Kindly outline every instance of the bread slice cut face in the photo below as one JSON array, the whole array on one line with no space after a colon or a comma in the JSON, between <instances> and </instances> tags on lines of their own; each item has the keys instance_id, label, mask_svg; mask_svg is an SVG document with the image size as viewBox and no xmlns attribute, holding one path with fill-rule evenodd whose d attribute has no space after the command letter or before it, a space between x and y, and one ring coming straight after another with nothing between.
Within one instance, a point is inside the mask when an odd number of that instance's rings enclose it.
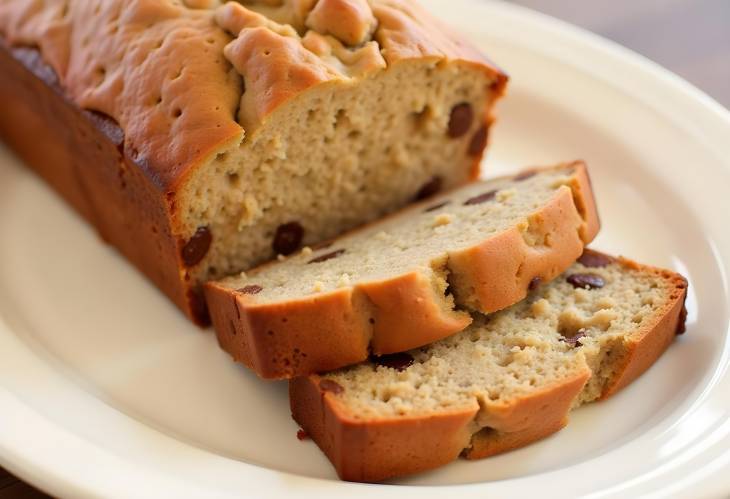
<instances>
[{"instance_id":1,"label":"bread slice cut face","mask_svg":"<svg viewBox=\"0 0 730 499\"><path fill-rule=\"evenodd\" d=\"M524 298L529 289L555 278L575 261L598 232L598 220L585 164L579 161L476 183L440 195L315 248L307 248L293 257L270 263L243 274L205 285L207 304L222 348L265 378L289 378L341 367L365 360L371 352L380 356L421 346L462 331L472 320L469 311L492 312L509 306Z\"/></svg>"},{"instance_id":2,"label":"bread slice cut face","mask_svg":"<svg viewBox=\"0 0 730 499\"><path fill-rule=\"evenodd\" d=\"M476 315L473 324L457 335L409 352L377 357L358 365L325 374L290 381L290 398L293 416L331 460L341 478L356 481L376 481L431 469L452 461L461 454L470 459L482 458L525 445L559 430L567 423L570 409L610 396L645 372L684 328L687 280L675 273L588 251L569 270L549 284L536 287L525 300L505 310L489 315Z\"/></svg>"}]
</instances>

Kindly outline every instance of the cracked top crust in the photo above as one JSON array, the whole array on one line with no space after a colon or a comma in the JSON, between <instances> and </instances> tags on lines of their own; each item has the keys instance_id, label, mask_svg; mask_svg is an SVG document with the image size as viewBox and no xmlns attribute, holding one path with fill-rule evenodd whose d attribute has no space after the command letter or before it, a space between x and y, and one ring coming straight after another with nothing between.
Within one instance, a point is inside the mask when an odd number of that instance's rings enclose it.
<instances>
[{"instance_id":1,"label":"cracked top crust","mask_svg":"<svg viewBox=\"0 0 730 499\"><path fill-rule=\"evenodd\" d=\"M273 110L316 85L339 83L347 85L402 61L425 58L469 63L483 69L500 88L507 78L471 46L449 32L439 22L409 0L266 0L223 3L217 0L5 0L0 3L0 33L10 45L39 46L44 58L57 73L63 89L80 107L106 114L119 123L125 134L124 152L143 167L161 190L175 189L195 166L239 142L256 130Z\"/></svg>"}]
</instances>

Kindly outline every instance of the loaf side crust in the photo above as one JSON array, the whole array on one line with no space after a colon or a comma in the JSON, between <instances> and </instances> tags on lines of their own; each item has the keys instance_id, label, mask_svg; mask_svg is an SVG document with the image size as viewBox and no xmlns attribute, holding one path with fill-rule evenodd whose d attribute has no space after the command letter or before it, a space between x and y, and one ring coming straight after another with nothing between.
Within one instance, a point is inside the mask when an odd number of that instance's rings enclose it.
<instances>
[{"instance_id":1,"label":"loaf side crust","mask_svg":"<svg viewBox=\"0 0 730 499\"><path fill-rule=\"evenodd\" d=\"M310 434L319 447L333 462L341 479L350 481L377 482L396 476L424 471L433 468L429 463L424 464L412 454L400 453L398 449L415 445L409 439L429 438L430 430L429 426L434 418L409 418L405 420L415 431L387 436L393 443L379 442L375 438L357 440L347 432L378 435L379 428L392 425L401 418L359 419L329 391L329 385L320 386L321 376L312 375L290 381L290 402L294 420ZM470 435L469 441L459 453L469 459L479 459L522 447L557 432L567 424L570 410L592 373L588 365L584 363L584 369L575 376L508 405L489 407L489 401L480 401L481 409L473 413L471 419L464 417L458 426L451 427L451 434L440 436L447 442L460 441L465 432ZM686 280L676 273L639 264L622 257L619 262L625 267L657 273L677 283L677 292L672 295L654 322L642 326L625 343L626 354L618 358L614 376L606 382L601 398L605 399L627 385L652 365L683 326L684 317L681 313L686 296ZM387 444L390 454L379 461L380 456L371 456L369 448ZM448 462L451 453L433 449L441 463ZM371 460L366 464L359 460L366 454ZM424 456L433 452L427 447ZM328 414L329 418L322 418L322 414Z\"/></svg>"},{"instance_id":2,"label":"loaf side crust","mask_svg":"<svg viewBox=\"0 0 730 499\"><path fill-rule=\"evenodd\" d=\"M124 133L115 122L103 114L83 110L70 100L59 84L55 71L43 60L37 49L25 47L8 47L0 36L0 91L5 98L5 106L0 116L0 133L7 144L11 147L90 224L94 225L103 241L114 246L189 316L205 321L205 306L201 296L190 287L181 285L185 278L180 274L179 241L174 234L168 203L158 193L157 187L147 174L124 153Z\"/></svg>"},{"instance_id":3,"label":"loaf side crust","mask_svg":"<svg viewBox=\"0 0 730 499\"><path fill-rule=\"evenodd\" d=\"M355 418L337 402L333 394L321 389L318 375L290 380L290 396L292 416L316 443L332 462L341 479L351 481L381 481L388 478L413 472L414 467L420 470L434 469L455 460L470 441L474 419L480 408L476 401L447 414L426 418L399 419L376 422L361 421Z\"/></svg>"}]
</instances>

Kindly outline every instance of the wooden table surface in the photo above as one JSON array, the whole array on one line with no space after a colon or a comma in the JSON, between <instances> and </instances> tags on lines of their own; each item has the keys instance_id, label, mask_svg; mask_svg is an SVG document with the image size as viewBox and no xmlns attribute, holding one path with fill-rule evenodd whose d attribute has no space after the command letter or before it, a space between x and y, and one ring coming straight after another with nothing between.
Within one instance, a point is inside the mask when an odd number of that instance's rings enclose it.
<instances>
[{"instance_id":1,"label":"wooden table surface","mask_svg":"<svg viewBox=\"0 0 730 499\"><path fill-rule=\"evenodd\" d=\"M511 0L515 3L526 6L583 27L626 46L664 66L694 84L726 107L730 108L730 0L597 0L589 2L582 0ZM41 498L47 496L0 468L0 499L21 498Z\"/></svg>"}]
</instances>

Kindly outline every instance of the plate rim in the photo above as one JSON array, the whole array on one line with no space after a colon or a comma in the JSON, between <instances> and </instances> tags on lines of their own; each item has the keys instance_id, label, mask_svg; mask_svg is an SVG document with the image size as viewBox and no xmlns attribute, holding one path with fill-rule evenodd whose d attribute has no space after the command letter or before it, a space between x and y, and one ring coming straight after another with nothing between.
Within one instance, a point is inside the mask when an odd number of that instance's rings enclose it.
<instances>
[{"instance_id":1,"label":"plate rim","mask_svg":"<svg viewBox=\"0 0 730 499\"><path fill-rule=\"evenodd\" d=\"M141 494L134 487L133 477L144 477L146 488L143 495L168 495L173 491L182 496L195 495L189 484L181 486L166 476L151 476L143 470L117 459L106 450L80 438L36 411L18 398L0 381L0 426L11 427L15 421L32 422L31 428L22 434L0 433L0 463L10 471L40 488L57 494L75 496L109 495L109 486L113 481L118 495ZM730 111L690 83L652 61L622 46L583 29L525 7L500 1L456 0L459 9L468 8L480 9L537 28L541 33L587 54L607 58L648 83L631 88L606 74L594 71L587 67L590 61L582 58L571 62L582 71L601 76L609 83L638 99L640 94L649 92L648 87L660 90L665 95L673 95L681 105L695 108L692 112L706 123L711 136L707 140L717 154L720 150L719 142L722 137L730 137ZM345 487L356 497L368 495L376 487L379 494L389 495L387 487L367 484L348 484L291 474L235 461L239 465L249 466L257 473L259 482L248 492L285 493L291 489L281 488L280 477L285 476L298 484L310 486L309 491L313 496L324 497L330 494L340 494ZM74 463L69 462L59 463L29 449L44 449L50 442L74 447L75 461L85 461L84 457L92 457L98 461L119 466L114 473L107 473L94 478L84 474L67 474L63 470L73 469ZM471 484L430 487L404 485L390 490L399 496L411 489L422 497L429 490L440 495L443 491L458 487L466 494L483 493L489 484ZM14 335L4 318L0 316L0 344L5 352L15 351L35 357L34 353ZM730 469L730 452L714 476ZM722 355L727 370L729 352L727 347ZM133 425L145 426L140 422L123 415ZM652 99L639 99L655 106L657 96ZM521 480L516 478L492 483L505 483ZM661 108L662 114L672 114L665 108ZM187 443L175 442L181 446L190 447ZM552 471L532 476L550 475ZM123 475L119 470L123 470L130 475Z\"/></svg>"}]
</instances>

